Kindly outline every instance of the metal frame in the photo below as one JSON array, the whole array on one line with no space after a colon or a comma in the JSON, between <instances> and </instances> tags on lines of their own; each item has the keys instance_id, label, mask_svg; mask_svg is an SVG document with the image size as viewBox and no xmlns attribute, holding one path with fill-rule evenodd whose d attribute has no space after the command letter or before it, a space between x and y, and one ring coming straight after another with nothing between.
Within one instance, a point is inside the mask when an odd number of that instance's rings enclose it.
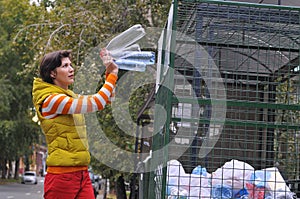
<instances>
[{"instance_id":1,"label":"metal frame","mask_svg":"<svg viewBox=\"0 0 300 199\"><path fill-rule=\"evenodd\" d=\"M280 86L289 85L299 85L298 79L299 75L300 33L300 7L294 7L225 1L207 0L174 0L166 28L161 35L162 40L160 52L161 60L157 65L160 69L159 78L156 90L155 103L165 107L167 120L162 127L160 122L161 107L155 110L154 127L155 134L153 140L152 151L163 149L163 153L153 155L147 167L160 168L148 174L149 183L144 184L144 189L156 190L156 194L151 190L145 198L165 198L167 175L166 164L172 154L171 147L163 147L169 144L172 137L172 123L197 123L204 137L199 139L188 137L194 141L182 159L188 171L193 164L201 163L212 171L220 165L222 160L239 157L244 154L243 160L253 164L258 169L273 166L275 162L280 160L276 152L282 132L286 132L291 136L297 136L300 127L297 121L277 121L277 115L286 112L298 114L300 107L298 98L283 103L276 99L282 95L277 91ZM191 65L184 61L184 57L176 55L181 46L195 44L195 40L198 45L203 46L211 56L218 67L226 86L228 98L225 100L211 99L209 93L204 86L209 83L203 81L201 74L197 74ZM195 159L194 155L209 132L208 130L212 124L218 124L218 121L211 121L211 104L227 105L228 111L223 130L226 136L222 138L229 146L230 139L237 138L243 143L247 144L246 138L250 139L248 133L253 133L253 138L248 142L250 146L242 151L237 148L223 148L222 143L216 146L211 155L200 160ZM205 110L202 118L175 117L173 108L180 103L193 105L198 105ZM192 84L197 93L195 98L183 96L174 96L175 90L174 86L183 80L178 80L174 71L178 71L186 77L186 81ZM298 179L289 179L289 182L299 182L299 161L297 167L298 171L294 174ZM189 40L178 37L178 32L185 34L194 39ZM206 74L212 78L213 72L208 70ZM233 137L228 133L231 129L235 137ZM247 158L252 149L254 155ZM299 90L293 91L300 96ZM244 132L236 133L243 128ZM221 161L213 164L213 160ZM200 52L194 52L196 56Z\"/></svg>"}]
</instances>

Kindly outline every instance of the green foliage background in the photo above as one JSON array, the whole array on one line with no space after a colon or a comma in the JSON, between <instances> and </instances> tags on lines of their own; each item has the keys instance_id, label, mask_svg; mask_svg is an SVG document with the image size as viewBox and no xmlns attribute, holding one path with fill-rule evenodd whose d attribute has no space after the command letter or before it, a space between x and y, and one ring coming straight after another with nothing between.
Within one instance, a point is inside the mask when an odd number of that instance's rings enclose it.
<instances>
[{"instance_id":1,"label":"green foliage background","mask_svg":"<svg viewBox=\"0 0 300 199\"><path fill-rule=\"evenodd\" d=\"M9 161L14 161L23 156L28 156L32 151L31 146L36 143L41 144L43 135L38 124L32 121L34 113L31 97L31 93L33 77L37 76L39 63L44 54L59 49L71 49L73 53L73 61L78 71L83 64L86 54L91 49L106 41L135 24L141 24L145 27L164 27L171 0L141 0L137 1L127 0L45 0L38 0L31 4L29 0L0 0L0 13L1 17L0 34L0 91L1 95L0 106L0 159L3 166ZM124 134L115 123L112 115L111 108L108 106L98 113L98 119L108 137L119 147L128 151L133 151L135 138ZM137 120L136 115L154 85L146 85L133 93L128 104L133 121ZM131 173L121 173L106 166L93 157L91 165L96 172L106 178L110 178L112 182L122 174L127 181L130 177ZM100 147L106 146L97 141L90 144ZM104 83L100 81L99 88ZM119 158L116 153L113 158ZM123 161L124 166L129 164ZM156 50L154 45L152 50Z\"/></svg>"}]
</instances>

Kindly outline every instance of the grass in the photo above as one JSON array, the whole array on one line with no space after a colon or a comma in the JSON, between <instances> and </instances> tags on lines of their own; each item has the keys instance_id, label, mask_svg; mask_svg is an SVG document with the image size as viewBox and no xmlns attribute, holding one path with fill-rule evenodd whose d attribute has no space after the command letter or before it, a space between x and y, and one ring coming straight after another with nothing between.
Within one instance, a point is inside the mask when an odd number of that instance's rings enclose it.
<instances>
[{"instance_id":1,"label":"grass","mask_svg":"<svg viewBox=\"0 0 300 199\"><path fill-rule=\"evenodd\" d=\"M107 197L107 199L116 199L116 195L114 194L108 194Z\"/></svg>"},{"instance_id":2,"label":"grass","mask_svg":"<svg viewBox=\"0 0 300 199\"><path fill-rule=\"evenodd\" d=\"M21 180L11 179L0 179L0 185L12 183L19 183L20 181Z\"/></svg>"}]
</instances>

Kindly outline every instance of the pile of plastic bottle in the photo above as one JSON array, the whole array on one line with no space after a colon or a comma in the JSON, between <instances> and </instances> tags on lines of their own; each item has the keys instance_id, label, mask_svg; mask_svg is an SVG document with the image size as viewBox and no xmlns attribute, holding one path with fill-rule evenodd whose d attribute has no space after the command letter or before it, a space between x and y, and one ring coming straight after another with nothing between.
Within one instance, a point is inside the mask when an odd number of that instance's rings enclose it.
<instances>
[{"instance_id":1,"label":"pile of plastic bottle","mask_svg":"<svg viewBox=\"0 0 300 199\"><path fill-rule=\"evenodd\" d=\"M210 174L206 169L200 166L200 165L193 169L191 174L186 173L180 162L176 160L170 160L167 165L167 183L166 192L169 199L203 199L207 198L214 199L293 199L294 193L290 191L279 171L276 167L273 167L260 170L256 170L250 165L242 161L234 160L227 162L220 168Z\"/></svg>"}]
</instances>

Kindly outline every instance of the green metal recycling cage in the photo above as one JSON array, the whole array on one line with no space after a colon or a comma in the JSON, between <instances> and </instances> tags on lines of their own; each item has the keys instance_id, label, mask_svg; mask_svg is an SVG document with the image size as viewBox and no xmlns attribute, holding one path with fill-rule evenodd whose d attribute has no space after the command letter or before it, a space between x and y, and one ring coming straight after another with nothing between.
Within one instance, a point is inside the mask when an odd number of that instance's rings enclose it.
<instances>
[{"instance_id":1,"label":"green metal recycling cage","mask_svg":"<svg viewBox=\"0 0 300 199\"><path fill-rule=\"evenodd\" d=\"M295 198L299 193L300 158L299 160L300 122L299 46L300 38L300 8L298 7L211 0L174 0L170 9L168 20L159 40L157 75L155 94L154 126L150 157L143 158L144 170L140 177L140 198L158 199L189 198Z\"/></svg>"}]
</instances>

